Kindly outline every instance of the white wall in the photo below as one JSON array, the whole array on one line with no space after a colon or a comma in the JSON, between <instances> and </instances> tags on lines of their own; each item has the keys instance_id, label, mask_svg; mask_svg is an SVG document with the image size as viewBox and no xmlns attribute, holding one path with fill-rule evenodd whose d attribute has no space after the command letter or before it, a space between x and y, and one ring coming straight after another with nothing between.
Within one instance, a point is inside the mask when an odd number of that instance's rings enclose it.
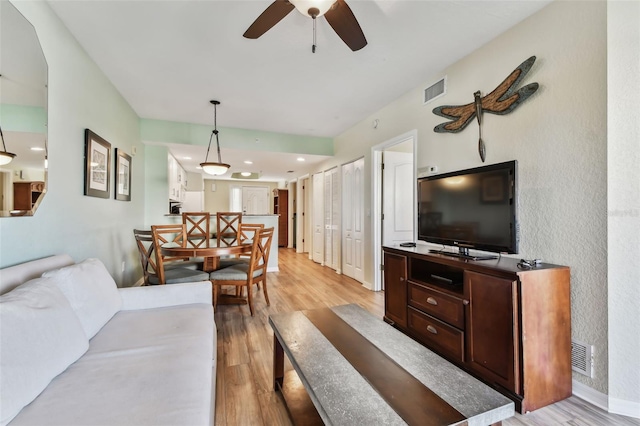
<instances>
[{"instance_id":1,"label":"white wall","mask_svg":"<svg viewBox=\"0 0 640 426\"><path fill-rule=\"evenodd\" d=\"M602 393L608 392L607 267L607 133L606 2L569 2L559 1L551 4L437 75L425 76L425 84L409 92L336 138L334 159L322 165L319 170L365 155L367 188L371 187L371 147L414 129L418 131L416 167L435 165L443 172L482 165L477 152L478 129L475 121L459 134L436 134L432 128L445 120L431 112L435 106L472 102L476 89L486 94L502 82L504 78L529 56L535 55L538 59L522 84L539 82L539 91L512 113L504 116L483 114L483 138L487 146L487 164L516 159L519 164L519 193L520 257L542 259L547 262L568 265L572 271L572 334L575 339L596 345L595 378L574 375L574 379ZM422 91L426 86L447 74L448 94L426 106L422 106ZM366 237L366 281L371 283L373 272L372 222ZM371 195L367 190L365 202L370 207ZM373 119L380 120L376 130L371 124Z\"/></svg>"},{"instance_id":2,"label":"white wall","mask_svg":"<svg viewBox=\"0 0 640 426\"><path fill-rule=\"evenodd\" d=\"M612 411L626 413L635 412L636 417L640 417L640 322L640 279L638 273L640 269L640 41L640 2L622 1L609 1L607 10L608 36L608 134L607 147L608 169L608 234L609 358L609 406Z\"/></svg>"},{"instance_id":3,"label":"white wall","mask_svg":"<svg viewBox=\"0 0 640 426\"><path fill-rule=\"evenodd\" d=\"M144 162L140 155L132 158L132 202L117 201L112 199L103 199L83 196L84 156L84 128L90 129L111 143L113 153L116 146L130 154L134 145L141 152L138 117L96 65L88 56L44 1L31 2L17 1L13 4L35 27L49 67L49 101L48 132L49 154L48 191L34 217L0 218L0 267L6 266L58 253L68 253L77 261L90 257L101 258L119 285L130 285L140 277L140 268L132 228L142 225L144 208ZM121 261L125 261L125 273L121 272Z\"/></svg>"}]
</instances>

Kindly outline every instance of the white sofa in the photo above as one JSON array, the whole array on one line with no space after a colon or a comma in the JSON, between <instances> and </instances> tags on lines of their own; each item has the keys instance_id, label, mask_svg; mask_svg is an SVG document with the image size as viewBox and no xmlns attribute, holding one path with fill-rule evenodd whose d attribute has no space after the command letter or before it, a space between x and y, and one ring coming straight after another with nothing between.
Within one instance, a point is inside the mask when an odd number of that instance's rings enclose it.
<instances>
[{"instance_id":1,"label":"white sofa","mask_svg":"<svg viewBox=\"0 0 640 426\"><path fill-rule=\"evenodd\" d=\"M57 255L0 270L0 425L197 425L212 424L215 412L216 336L211 300L211 282L205 282L118 289L103 264L98 259L88 259L77 264L68 255Z\"/></svg>"}]
</instances>

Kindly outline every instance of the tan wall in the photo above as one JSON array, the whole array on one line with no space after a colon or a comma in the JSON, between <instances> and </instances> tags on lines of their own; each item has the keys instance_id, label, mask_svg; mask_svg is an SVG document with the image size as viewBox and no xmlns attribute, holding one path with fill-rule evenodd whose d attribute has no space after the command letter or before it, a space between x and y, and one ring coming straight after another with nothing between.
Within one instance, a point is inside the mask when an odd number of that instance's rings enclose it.
<instances>
[{"instance_id":1,"label":"tan wall","mask_svg":"<svg viewBox=\"0 0 640 426\"><path fill-rule=\"evenodd\" d=\"M273 214L273 190L278 188L278 182L272 182L238 181L223 180L205 179L204 182L204 210L213 213L220 211L229 211L229 200L230 186L235 185L242 186L265 187L269 187L269 214ZM212 190L212 185L215 185L215 191Z\"/></svg>"}]
</instances>

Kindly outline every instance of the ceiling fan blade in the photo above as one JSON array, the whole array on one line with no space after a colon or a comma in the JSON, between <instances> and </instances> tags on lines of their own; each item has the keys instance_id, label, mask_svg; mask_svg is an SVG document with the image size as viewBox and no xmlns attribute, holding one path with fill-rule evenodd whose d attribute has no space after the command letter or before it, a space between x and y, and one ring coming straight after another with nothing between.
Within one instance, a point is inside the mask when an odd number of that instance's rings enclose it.
<instances>
[{"instance_id":1,"label":"ceiling fan blade","mask_svg":"<svg viewBox=\"0 0 640 426\"><path fill-rule=\"evenodd\" d=\"M286 0L276 0L257 18L245 32L243 35L245 38L254 39L258 38L274 26L295 8L293 4Z\"/></svg>"},{"instance_id":2,"label":"ceiling fan blade","mask_svg":"<svg viewBox=\"0 0 640 426\"><path fill-rule=\"evenodd\" d=\"M361 28L351 9L344 0L338 0L324 15L331 26L340 38L354 51L360 50L368 44Z\"/></svg>"}]
</instances>

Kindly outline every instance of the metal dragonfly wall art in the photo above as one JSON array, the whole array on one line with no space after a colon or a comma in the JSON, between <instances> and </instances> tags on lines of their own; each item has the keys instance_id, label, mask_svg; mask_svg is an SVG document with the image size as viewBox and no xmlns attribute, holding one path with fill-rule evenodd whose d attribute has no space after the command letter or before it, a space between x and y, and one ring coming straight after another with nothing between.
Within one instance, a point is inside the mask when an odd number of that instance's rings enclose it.
<instances>
[{"instance_id":1,"label":"metal dragonfly wall art","mask_svg":"<svg viewBox=\"0 0 640 426\"><path fill-rule=\"evenodd\" d=\"M537 82L531 83L517 90L517 88L535 62L536 57L532 56L519 65L503 82L490 93L481 98L481 91L474 92L474 101L464 105L451 106L451 105L440 106L433 109L433 113L451 120L435 126L434 131L440 133L456 133L462 131L476 116L479 126L478 152L483 163L486 157L486 148L482 136L482 113L486 112L499 115L506 115L515 109L523 102L536 92L539 86Z\"/></svg>"}]
</instances>

